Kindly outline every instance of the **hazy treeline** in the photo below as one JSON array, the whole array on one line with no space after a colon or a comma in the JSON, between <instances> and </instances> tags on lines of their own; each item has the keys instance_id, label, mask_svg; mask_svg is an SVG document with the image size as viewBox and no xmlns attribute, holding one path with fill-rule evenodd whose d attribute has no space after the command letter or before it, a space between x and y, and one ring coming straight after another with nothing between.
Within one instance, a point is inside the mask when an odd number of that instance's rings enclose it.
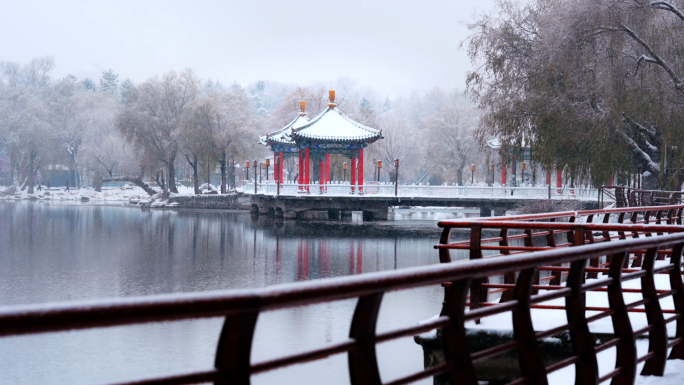
<instances>
[{"instance_id":1,"label":"hazy treeline","mask_svg":"<svg viewBox=\"0 0 684 385\"><path fill-rule=\"evenodd\" d=\"M168 72L138 84L122 78L112 70L103 72L100 79L79 79L71 75L57 80L50 75L56 64L51 57L40 57L23 64L0 61L0 182L33 192L37 183L44 183L51 170L66 170L70 184L84 186L110 180L128 180L137 183L152 184L175 192L177 182L194 184L195 190L218 169L220 173L221 191L227 191L233 178L244 179L244 161L256 159L262 161L273 154L257 143L258 137L282 127L298 115L300 99L307 101L307 112L311 118L327 107L327 88L337 90L339 108L351 117L364 124L381 129L385 138L370 146L366 154L366 180L373 180L372 159L384 160L380 181L394 180L390 170L395 158L401 161L400 182L405 183L464 183L469 180L471 162L478 166L477 180L484 182L486 166L492 160L489 153L479 150L472 133L478 125L478 113L460 90L446 91L438 88L404 97L390 98L347 79L340 79L334 85L301 87L270 81L261 81L243 87L236 83L228 85L198 78L190 68L180 72ZM343 157L333 157L333 180L341 180ZM295 176L294 159L285 162L290 180Z\"/></svg>"}]
</instances>

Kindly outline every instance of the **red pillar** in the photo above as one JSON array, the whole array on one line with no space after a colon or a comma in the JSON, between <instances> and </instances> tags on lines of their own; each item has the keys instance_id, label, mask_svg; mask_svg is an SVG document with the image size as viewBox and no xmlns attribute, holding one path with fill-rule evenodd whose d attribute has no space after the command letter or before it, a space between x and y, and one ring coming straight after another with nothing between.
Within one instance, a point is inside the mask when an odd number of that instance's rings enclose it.
<instances>
[{"instance_id":1,"label":"red pillar","mask_svg":"<svg viewBox=\"0 0 684 385\"><path fill-rule=\"evenodd\" d=\"M326 154L326 168L325 166L326 174L326 178L325 182L326 184L330 182L330 165L331 161L330 154Z\"/></svg>"},{"instance_id":2,"label":"red pillar","mask_svg":"<svg viewBox=\"0 0 684 385\"><path fill-rule=\"evenodd\" d=\"M304 160L305 176L305 184L310 184L310 149L306 147L305 152ZM306 190L309 191L309 189L307 186Z\"/></svg>"},{"instance_id":3,"label":"red pillar","mask_svg":"<svg viewBox=\"0 0 684 385\"><path fill-rule=\"evenodd\" d=\"M320 190L322 193L324 189L325 179L325 165L324 158L320 158L319 163L319 178Z\"/></svg>"},{"instance_id":4,"label":"red pillar","mask_svg":"<svg viewBox=\"0 0 684 385\"><path fill-rule=\"evenodd\" d=\"M546 173L546 184L549 185L550 185L550 173L548 170Z\"/></svg>"},{"instance_id":5,"label":"red pillar","mask_svg":"<svg viewBox=\"0 0 684 385\"><path fill-rule=\"evenodd\" d=\"M283 152L279 152L280 164L278 168L278 172L279 182L282 183L283 181L283 171L284 161Z\"/></svg>"},{"instance_id":6,"label":"red pillar","mask_svg":"<svg viewBox=\"0 0 684 385\"><path fill-rule=\"evenodd\" d=\"M561 194L562 192L561 187L562 189L562 170L557 170L557 183L558 193Z\"/></svg>"},{"instance_id":7,"label":"red pillar","mask_svg":"<svg viewBox=\"0 0 684 385\"><path fill-rule=\"evenodd\" d=\"M303 177L302 179L303 171L302 153L301 148L298 151L298 168L297 183L301 185L302 183Z\"/></svg>"},{"instance_id":8,"label":"red pillar","mask_svg":"<svg viewBox=\"0 0 684 385\"><path fill-rule=\"evenodd\" d=\"M359 182L359 186L363 185L364 181L363 177L363 173L364 167L363 168L364 163L363 154L363 148L359 149L359 158L358 163L359 173L358 178ZM359 187L359 192L363 192L363 188Z\"/></svg>"},{"instance_id":9,"label":"red pillar","mask_svg":"<svg viewBox=\"0 0 684 385\"><path fill-rule=\"evenodd\" d=\"M350 182L352 191L353 194L355 190L356 178L356 167L357 163L356 159L357 158L352 155L351 160Z\"/></svg>"},{"instance_id":10,"label":"red pillar","mask_svg":"<svg viewBox=\"0 0 684 385\"><path fill-rule=\"evenodd\" d=\"M505 161L502 160L502 165L501 178L501 182L502 186L506 184L506 166Z\"/></svg>"}]
</instances>

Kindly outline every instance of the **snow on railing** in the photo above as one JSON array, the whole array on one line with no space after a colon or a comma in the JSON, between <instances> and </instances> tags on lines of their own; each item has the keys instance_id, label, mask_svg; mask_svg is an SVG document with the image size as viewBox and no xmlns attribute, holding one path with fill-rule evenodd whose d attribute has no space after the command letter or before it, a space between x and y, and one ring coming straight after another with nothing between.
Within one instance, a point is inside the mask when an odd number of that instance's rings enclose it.
<instances>
[{"instance_id":1,"label":"snow on railing","mask_svg":"<svg viewBox=\"0 0 684 385\"><path fill-rule=\"evenodd\" d=\"M442 197L516 199L526 198L533 199L548 199L549 195L554 199L572 199L595 200L598 196L598 189L586 187L582 188L561 188L553 187L549 191L549 187L464 186L404 185L399 185L397 195L401 197ZM343 196L356 195L379 196L395 196L395 184L380 184L376 183L361 185L340 184L336 183L324 184L312 184L302 185L289 182L281 183L279 194L286 196L313 195L331 195ZM275 195L279 192L276 182L270 181L263 183L257 183L257 194ZM254 182L246 182L244 192L248 194L254 194Z\"/></svg>"}]
</instances>

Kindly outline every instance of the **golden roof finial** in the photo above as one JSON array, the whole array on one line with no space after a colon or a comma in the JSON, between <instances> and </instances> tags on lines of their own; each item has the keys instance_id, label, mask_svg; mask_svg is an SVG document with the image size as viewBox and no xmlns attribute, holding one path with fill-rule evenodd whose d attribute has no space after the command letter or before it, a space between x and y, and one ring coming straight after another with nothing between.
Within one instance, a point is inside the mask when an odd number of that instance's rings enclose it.
<instances>
[{"instance_id":1,"label":"golden roof finial","mask_svg":"<svg viewBox=\"0 0 684 385\"><path fill-rule=\"evenodd\" d=\"M328 105L331 109L332 108L336 107L335 100L335 91L333 90L329 90L329 97L330 103L328 103Z\"/></svg>"}]
</instances>

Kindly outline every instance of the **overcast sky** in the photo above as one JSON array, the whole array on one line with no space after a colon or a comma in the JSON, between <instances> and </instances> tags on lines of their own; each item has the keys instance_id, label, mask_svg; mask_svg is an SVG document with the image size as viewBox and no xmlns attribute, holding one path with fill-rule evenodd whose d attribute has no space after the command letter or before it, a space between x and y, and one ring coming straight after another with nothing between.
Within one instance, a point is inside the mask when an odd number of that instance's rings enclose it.
<instances>
[{"instance_id":1,"label":"overcast sky","mask_svg":"<svg viewBox=\"0 0 684 385\"><path fill-rule=\"evenodd\" d=\"M203 1L48 1L0 1L0 61L25 62L36 56L53 55L57 64L54 76L59 77L69 74L97 79L103 70L111 68L125 78L138 82L172 69L193 68L200 77L216 79L225 83L236 81L244 85L262 79L305 85L349 77L382 93L396 94L428 89L435 86L463 88L466 71L470 69L470 64L459 44L468 34L463 22L471 21L474 13L490 12L495 0L349 1L257 1L253 0Z\"/></svg>"}]
</instances>

